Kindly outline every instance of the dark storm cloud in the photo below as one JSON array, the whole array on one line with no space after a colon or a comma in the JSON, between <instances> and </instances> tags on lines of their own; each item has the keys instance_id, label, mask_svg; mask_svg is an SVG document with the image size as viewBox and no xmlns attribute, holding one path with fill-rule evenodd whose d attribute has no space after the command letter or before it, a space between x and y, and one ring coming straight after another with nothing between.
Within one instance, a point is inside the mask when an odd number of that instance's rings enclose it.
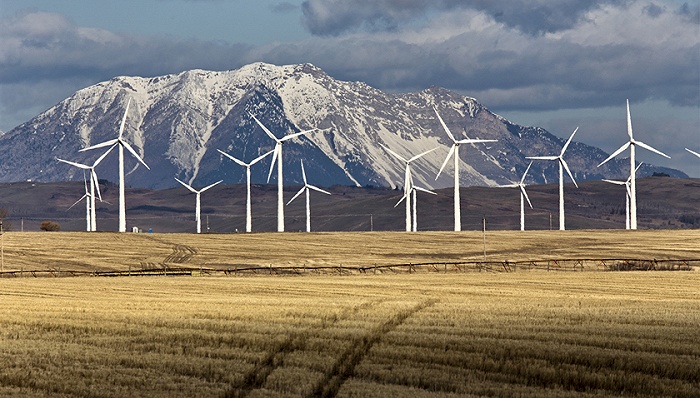
<instances>
[{"instance_id":1,"label":"dark storm cloud","mask_svg":"<svg viewBox=\"0 0 700 398\"><path fill-rule=\"evenodd\" d=\"M424 17L431 12L439 12L470 9L485 13L496 21L530 34L538 34L566 29L578 21L585 12L605 4L622 4L626 0L600 0L596 1L562 0L557 1L543 0L435 0L431 1L417 0L306 0L302 6L304 24L313 35L337 35L350 31L366 29L374 31L390 30Z\"/></svg>"}]
</instances>

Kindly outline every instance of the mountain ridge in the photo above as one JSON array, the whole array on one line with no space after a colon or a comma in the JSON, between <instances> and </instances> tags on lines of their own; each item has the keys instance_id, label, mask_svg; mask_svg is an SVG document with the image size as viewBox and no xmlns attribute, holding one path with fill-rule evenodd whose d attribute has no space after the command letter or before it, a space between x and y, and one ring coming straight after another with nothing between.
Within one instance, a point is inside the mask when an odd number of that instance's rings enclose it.
<instances>
[{"instance_id":1,"label":"mountain ridge","mask_svg":"<svg viewBox=\"0 0 700 398\"><path fill-rule=\"evenodd\" d=\"M127 185L157 189L177 186L174 176L196 185L205 185L223 178L226 183L241 183L246 171L218 154L216 148L247 161L272 149L274 144L249 116L255 114L277 137L308 129L319 129L284 144L285 183L292 184L301 182L299 159L305 159L310 182L326 187L335 184L397 187L403 182L403 165L382 149L383 145L406 157L437 147L441 148L413 164L414 177L418 185L437 189L454 185L450 164L437 181L435 176L451 144L431 108L436 107L456 137L498 139L497 144L464 146L460 155L460 184L493 186L519 180L529 161L526 156L558 154L564 141L541 128L520 126L492 112L475 99L438 87L402 94L385 93L364 83L335 80L322 70L310 64L277 66L256 62L236 70L224 71L193 70L150 78L122 76L85 88L29 121L0 136L0 150L7 154L0 166L0 181L56 181L82 179L80 171L54 161L56 157L88 163L100 155L91 151L79 153L80 149L115 137L128 100L132 101L126 121L125 137L152 168L149 172L127 157ZM628 161L616 159L600 168L594 167L608 155L598 148L573 141L565 157L577 180L627 177ZM526 183L544 183L556 181L559 172L553 162L535 162ZM110 155L98 169L100 178L116 181L116 156ZM266 183L271 159L266 159L252 169L253 182ZM678 170L644 165L638 173L645 175L661 172L677 177L688 177Z\"/></svg>"}]
</instances>

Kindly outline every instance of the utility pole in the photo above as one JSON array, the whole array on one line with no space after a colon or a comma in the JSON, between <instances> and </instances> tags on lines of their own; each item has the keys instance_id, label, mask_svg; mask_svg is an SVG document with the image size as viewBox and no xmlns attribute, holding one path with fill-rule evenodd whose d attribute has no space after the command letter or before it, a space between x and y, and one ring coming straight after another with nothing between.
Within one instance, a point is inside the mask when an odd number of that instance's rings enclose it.
<instances>
[{"instance_id":1,"label":"utility pole","mask_svg":"<svg viewBox=\"0 0 700 398\"><path fill-rule=\"evenodd\" d=\"M0 273L4 272L4 239L3 222L4 221L0 220Z\"/></svg>"},{"instance_id":2,"label":"utility pole","mask_svg":"<svg viewBox=\"0 0 700 398\"><path fill-rule=\"evenodd\" d=\"M370 231L373 231L373 214L371 214L370 217Z\"/></svg>"}]
</instances>

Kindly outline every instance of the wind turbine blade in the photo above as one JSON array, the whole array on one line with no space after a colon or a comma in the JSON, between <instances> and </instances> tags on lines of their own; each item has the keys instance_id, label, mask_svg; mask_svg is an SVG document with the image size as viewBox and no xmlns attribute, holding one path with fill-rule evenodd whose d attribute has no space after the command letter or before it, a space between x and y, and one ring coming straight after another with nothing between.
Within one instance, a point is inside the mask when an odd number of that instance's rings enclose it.
<instances>
[{"instance_id":1,"label":"wind turbine blade","mask_svg":"<svg viewBox=\"0 0 700 398\"><path fill-rule=\"evenodd\" d=\"M199 190L200 194L201 193L223 182L223 180L221 180L217 182L207 186Z\"/></svg>"},{"instance_id":2,"label":"wind turbine blade","mask_svg":"<svg viewBox=\"0 0 700 398\"><path fill-rule=\"evenodd\" d=\"M438 112L435 106L434 109L434 110L443 128L453 142L454 143L457 141L449 129L446 125L441 117Z\"/></svg>"},{"instance_id":3,"label":"wind turbine blade","mask_svg":"<svg viewBox=\"0 0 700 398\"><path fill-rule=\"evenodd\" d=\"M79 152L82 152L94 149L96 149L108 146L113 145L119 142L119 140L117 139L113 139L98 144L81 149Z\"/></svg>"},{"instance_id":4,"label":"wind turbine blade","mask_svg":"<svg viewBox=\"0 0 700 398\"><path fill-rule=\"evenodd\" d=\"M523 185L519 185L519 187L522 193L526 199L530 207L533 208L533 207L525 189L525 186Z\"/></svg>"},{"instance_id":5,"label":"wind turbine blade","mask_svg":"<svg viewBox=\"0 0 700 398\"><path fill-rule=\"evenodd\" d=\"M269 183L271 176L272 173L274 169L275 163L277 160L278 154L278 150L281 150L281 143L279 142L278 141L273 151L273 156L268 176L267 182ZM279 179L282 176L278 176Z\"/></svg>"},{"instance_id":6,"label":"wind turbine blade","mask_svg":"<svg viewBox=\"0 0 700 398\"><path fill-rule=\"evenodd\" d=\"M407 195L410 195L410 192L406 192L401 198L395 205L394 208L398 207L402 202L406 199Z\"/></svg>"},{"instance_id":7,"label":"wind turbine blade","mask_svg":"<svg viewBox=\"0 0 700 398\"><path fill-rule=\"evenodd\" d=\"M282 142L287 141L294 138L304 135L308 133L316 131L318 129L310 129L312 130L307 130L296 133L290 134L279 140Z\"/></svg>"},{"instance_id":8,"label":"wind turbine blade","mask_svg":"<svg viewBox=\"0 0 700 398\"><path fill-rule=\"evenodd\" d=\"M423 187L413 186L412 188L418 191L419 191L427 193L434 195L438 195L436 193L427 189L421 188Z\"/></svg>"},{"instance_id":9,"label":"wind turbine blade","mask_svg":"<svg viewBox=\"0 0 700 398\"><path fill-rule=\"evenodd\" d=\"M578 186L566 162L563 158L559 158L560 161L564 167L564 168L567 172L575 186L578 188Z\"/></svg>"},{"instance_id":10,"label":"wind turbine blade","mask_svg":"<svg viewBox=\"0 0 700 398\"><path fill-rule=\"evenodd\" d=\"M700 153L694 151L687 148L685 148L685 150L696 156L700 158Z\"/></svg>"},{"instance_id":11,"label":"wind turbine blade","mask_svg":"<svg viewBox=\"0 0 700 398\"><path fill-rule=\"evenodd\" d=\"M131 100L131 98L129 98L124 115L121 122L119 131L118 138L121 139L123 135L123 133L125 126L125 122L127 117L130 104Z\"/></svg>"},{"instance_id":12,"label":"wind turbine blade","mask_svg":"<svg viewBox=\"0 0 700 398\"><path fill-rule=\"evenodd\" d=\"M635 168L635 172L638 171L641 166L642 166L643 162L639 162L641 163Z\"/></svg>"},{"instance_id":13,"label":"wind turbine blade","mask_svg":"<svg viewBox=\"0 0 700 398\"><path fill-rule=\"evenodd\" d=\"M238 159L218 149L216 150L229 159L240 165L244 167L248 167L249 165Z\"/></svg>"},{"instance_id":14,"label":"wind turbine blade","mask_svg":"<svg viewBox=\"0 0 700 398\"><path fill-rule=\"evenodd\" d=\"M573 132L569 138L566 142L561 151L560 156L564 156L563 155L571 142L576 132L578 131L579 127L576 127L576 128Z\"/></svg>"},{"instance_id":15,"label":"wind turbine blade","mask_svg":"<svg viewBox=\"0 0 700 398\"><path fill-rule=\"evenodd\" d=\"M55 158L60 162L66 163L68 164L85 170L90 169L90 166L66 160L61 159L59 158Z\"/></svg>"},{"instance_id":16,"label":"wind turbine blade","mask_svg":"<svg viewBox=\"0 0 700 398\"><path fill-rule=\"evenodd\" d=\"M625 185L628 183L626 182L615 180L603 179L601 180L612 184L619 185Z\"/></svg>"},{"instance_id":17,"label":"wind turbine blade","mask_svg":"<svg viewBox=\"0 0 700 398\"><path fill-rule=\"evenodd\" d=\"M435 151L436 150L440 148L438 147L431 149L420 154L414 156L408 160L408 162L412 162L426 155L431 152Z\"/></svg>"},{"instance_id":18,"label":"wind turbine blade","mask_svg":"<svg viewBox=\"0 0 700 398\"><path fill-rule=\"evenodd\" d=\"M472 139L469 138L461 140L455 142L462 144L470 144L481 143L498 142L498 140L486 139Z\"/></svg>"},{"instance_id":19,"label":"wind turbine blade","mask_svg":"<svg viewBox=\"0 0 700 398\"><path fill-rule=\"evenodd\" d=\"M435 180L437 180L453 154L455 152L456 146L457 145L453 144L450 149L439 171L436 176Z\"/></svg>"},{"instance_id":20,"label":"wind turbine blade","mask_svg":"<svg viewBox=\"0 0 700 398\"><path fill-rule=\"evenodd\" d=\"M307 186L303 186L287 203L287 205L288 205L304 192L307 188Z\"/></svg>"},{"instance_id":21,"label":"wind turbine blade","mask_svg":"<svg viewBox=\"0 0 700 398\"><path fill-rule=\"evenodd\" d=\"M177 181L193 193L199 193L196 190L189 185L180 180L176 178L174 179Z\"/></svg>"},{"instance_id":22,"label":"wind turbine blade","mask_svg":"<svg viewBox=\"0 0 700 398\"><path fill-rule=\"evenodd\" d=\"M625 150L630 146L630 142L627 142L617 150L614 152L607 158L596 167L599 167L607 162Z\"/></svg>"},{"instance_id":23,"label":"wind turbine blade","mask_svg":"<svg viewBox=\"0 0 700 398\"><path fill-rule=\"evenodd\" d=\"M92 167L93 169L100 163L101 163L104 158L116 147L117 143L116 143L113 145L104 153L93 163Z\"/></svg>"},{"instance_id":24,"label":"wind turbine blade","mask_svg":"<svg viewBox=\"0 0 700 398\"><path fill-rule=\"evenodd\" d=\"M68 211L83 200L84 198L85 200L88 196L88 194L84 194L82 197L69 207L66 211Z\"/></svg>"},{"instance_id":25,"label":"wind turbine blade","mask_svg":"<svg viewBox=\"0 0 700 398\"><path fill-rule=\"evenodd\" d=\"M402 161L406 163L408 163L408 160L407 160L393 151L387 147L383 145L380 144L380 146L395 157Z\"/></svg>"},{"instance_id":26,"label":"wind turbine blade","mask_svg":"<svg viewBox=\"0 0 700 398\"><path fill-rule=\"evenodd\" d=\"M306 185L307 188L314 190L318 192L323 193L329 195L331 195L331 193L329 192L312 185Z\"/></svg>"},{"instance_id":27,"label":"wind turbine blade","mask_svg":"<svg viewBox=\"0 0 700 398\"><path fill-rule=\"evenodd\" d=\"M629 99L628 98L626 102L627 120L628 134L630 141L634 141L633 134L631 119L631 116L629 103Z\"/></svg>"},{"instance_id":28,"label":"wind turbine blade","mask_svg":"<svg viewBox=\"0 0 700 398\"><path fill-rule=\"evenodd\" d=\"M513 184L503 185L496 186L499 188L513 188L520 187L520 184L514 183Z\"/></svg>"},{"instance_id":29,"label":"wind turbine blade","mask_svg":"<svg viewBox=\"0 0 700 398\"><path fill-rule=\"evenodd\" d=\"M537 160L547 160L551 161L559 159L559 157L557 156L533 156L531 157L526 157L526 159Z\"/></svg>"},{"instance_id":30,"label":"wind turbine blade","mask_svg":"<svg viewBox=\"0 0 700 398\"><path fill-rule=\"evenodd\" d=\"M305 173L304 165L303 164L303 160L300 160L301 166L302 174L304 185L307 185L307 179Z\"/></svg>"},{"instance_id":31,"label":"wind turbine blade","mask_svg":"<svg viewBox=\"0 0 700 398\"><path fill-rule=\"evenodd\" d=\"M121 144L141 163L149 170L150 170L150 168L130 145L126 141L120 140Z\"/></svg>"},{"instance_id":32,"label":"wind turbine blade","mask_svg":"<svg viewBox=\"0 0 700 398\"><path fill-rule=\"evenodd\" d=\"M250 115L263 130L268 136L277 142L281 141L275 137L270 130L265 127L254 115L250 114Z\"/></svg>"},{"instance_id":33,"label":"wind turbine blade","mask_svg":"<svg viewBox=\"0 0 700 398\"><path fill-rule=\"evenodd\" d=\"M670 156L669 156L658 150L640 141L635 141L634 144L644 148L648 150L656 153L660 155L670 159Z\"/></svg>"},{"instance_id":34,"label":"wind turbine blade","mask_svg":"<svg viewBox=\"0 0 700 398\"><path fill-rule=\"evenodd\" d=\"M532 166L533 162L531 161L523 174L521 179L520 182L521 185L524 184L524 181L528 172L529 172L530 167Z\"/></svg>"},{"instance_id":35,"label":"wind turbine blade","mask_svg":"<svg viewBox=\"0 0 700 398\"><path fill-rule=\"evenodd\" d=\"M101 193L100 191L98 179L97 175L93 166L90 170L91 176L91 183L95 186L99 200L102 201Z\"/></svg>"},{"instance_id":36,"label":"wind turbine blade","mask_svg":"<svg viewBox=\"0 0 700 398\"><path fill-rule=\"evenodd\" d=\"M254 159L249 165L251 166L263 159L272 153L275 150L271 150L260 156Z\"/></svg>"}]
</instances>

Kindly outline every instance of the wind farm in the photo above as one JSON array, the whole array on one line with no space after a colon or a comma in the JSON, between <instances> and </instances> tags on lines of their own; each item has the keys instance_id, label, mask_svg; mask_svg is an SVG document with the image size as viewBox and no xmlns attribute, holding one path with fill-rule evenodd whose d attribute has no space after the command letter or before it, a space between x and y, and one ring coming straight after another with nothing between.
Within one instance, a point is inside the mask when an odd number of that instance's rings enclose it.
<instances>
[{"instance_id":1,"label":"wind farm","mask_svg":"<svg viewBox=\"0 0 700 398\"><path fill-rule=\"evenodd\" d=\"M700 385L700 244L700 42L697 1L355 1L322 0L232 1L0 1L0 200L0 397L203 397L446 398L469 397L695 397Z\"/></svg>"}]
</instances>

